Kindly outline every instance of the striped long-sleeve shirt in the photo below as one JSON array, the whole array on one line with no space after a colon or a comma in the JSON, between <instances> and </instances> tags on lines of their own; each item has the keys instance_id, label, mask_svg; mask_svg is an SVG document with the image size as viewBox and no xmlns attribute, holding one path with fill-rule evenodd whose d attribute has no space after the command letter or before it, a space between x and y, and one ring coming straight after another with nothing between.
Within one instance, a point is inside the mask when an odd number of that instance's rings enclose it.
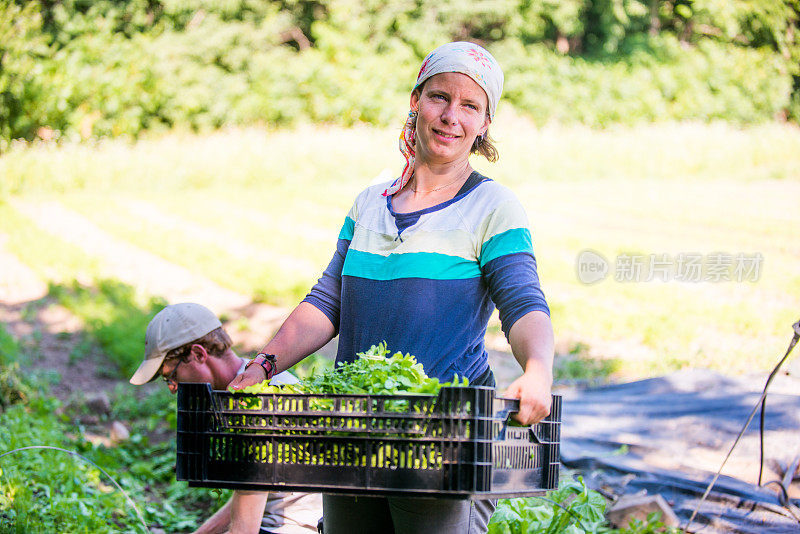
<instances>
[{"instance_id":1,"label":"striped long-sleeve shirt","mask_svg":"<svg viewBox=\"0 0 800 534\"><path fill-rule=\"evenodd\" d=\"M455 373L473 380L489 370L484 341L487 324L495 305L499 311L502 328L505 334L519 318L531 311L550 312L540 287L526 213L516 197L503 186L474 172L452 200L413 213L395 213L390 198L381 196L387 184L370 186L357 197L343 224L332 261L305 299L326 314L339 333L337 361L353 361L357 354L384 340L390 349L414 354L430 376L450 380Z\"/></svg>"}]
</instances>

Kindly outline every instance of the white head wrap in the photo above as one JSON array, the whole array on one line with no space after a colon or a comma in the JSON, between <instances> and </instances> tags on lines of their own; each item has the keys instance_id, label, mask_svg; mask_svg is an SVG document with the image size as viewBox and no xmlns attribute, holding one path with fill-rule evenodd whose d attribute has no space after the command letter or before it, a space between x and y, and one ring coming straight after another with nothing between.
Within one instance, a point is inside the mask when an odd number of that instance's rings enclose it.
<instances>
[{"instance_id":1,"label":"white head wrap","mask_svg":"<svg viewBox=\"0 0 800 534\"><path fill-rule=\"evenodd\" d=\"M414 91L428 79L437 74L451 72L465 74L475 81L486 93L488 100L488 111L490 119L493 118L502 92L504 76L499 64L489 52L478 45L467 42L452 42L439 47L429 54L423 62L414 87ZM400 150L407 162L400 177L382 194L388 196L402 189L413 174L415 157L415 140L416 114L411 112L400 136Z\"/></svg>"}]
</instances>

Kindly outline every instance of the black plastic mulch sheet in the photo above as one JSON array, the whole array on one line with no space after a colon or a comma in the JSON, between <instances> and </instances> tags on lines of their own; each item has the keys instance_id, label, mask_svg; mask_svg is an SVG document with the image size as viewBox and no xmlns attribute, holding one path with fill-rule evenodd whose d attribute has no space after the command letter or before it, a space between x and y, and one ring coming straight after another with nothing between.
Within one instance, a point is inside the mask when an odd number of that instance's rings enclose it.
<instances>
[{"instance_id":1,"label":"black plastic mulch sheet","mask_svg":"<svg viewBox=\"0 0 800 534\"><path fill-rule=\"evenodd\" d=\"M562 464L582 473L589 486L612 496L647 493L663 495L685 528L703 493L760 396L766 377L732 378L702 370L690 370L636 382L579 390L558 391L564 398L561 455ZM777 484L756 485L759 461L758 417L757 413L709 496L700 506L699 512L687 531L706 533L800 533L800 524L780 503ZM783 472L800 453L800 381L784 375L771 386L766 405L765 464L763 483L783 478ZM800 507L800 487L796 480L789 486L790 504Z\"/></svg>"}]
</instances>

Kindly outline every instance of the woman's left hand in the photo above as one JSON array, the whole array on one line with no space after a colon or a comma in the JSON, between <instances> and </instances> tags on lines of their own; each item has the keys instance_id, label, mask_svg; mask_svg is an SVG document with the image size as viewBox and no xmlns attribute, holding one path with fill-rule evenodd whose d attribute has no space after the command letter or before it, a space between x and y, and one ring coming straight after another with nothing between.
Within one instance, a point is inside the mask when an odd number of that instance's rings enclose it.
<instances>
[{"instance_id":1,"label":"woman's left hand","mask_svg":"<svg viewBox=\"0 0 800 534\"><path fill-rule=\"evenodd\" d=\"M512 417L522 424L533 425L549 415L552 401L551 392L551 380L549 376L543 376L547 373L540 373L530 369L510 385L506 392L505 396L520 399L520 410Z\"/></svg>"},{"instance_id":2,"label":"woman's left hand","mask_svg":"<svg viewBox=\"0 0 800 534\"><path fill-rule=\"evenodd\" d=\"M513 354L524 370L524 374L513 382L506 392L506 396L520 399L520 410L513 418L525 425L530 425L538 422L549 414L552 400L551 393L554 346L552 326L548 315L540 311L532 311L521 318L510 328L509 339Z\"/></svg>"}]
</instances>

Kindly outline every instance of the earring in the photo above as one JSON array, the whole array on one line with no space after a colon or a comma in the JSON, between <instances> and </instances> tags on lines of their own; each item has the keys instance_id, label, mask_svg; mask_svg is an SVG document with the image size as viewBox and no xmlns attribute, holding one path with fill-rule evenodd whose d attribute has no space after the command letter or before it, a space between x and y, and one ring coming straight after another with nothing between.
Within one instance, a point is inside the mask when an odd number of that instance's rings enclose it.
<instances>
[{"instance_id":1,"label":"earring","mask_svg":"<svg viewBox=\"0 0 800 534\"><path fill-rule=\"evenodd\" d=\"M412 119L417 117L417 110L412 110L410 111L409 112L409 118L413 118Z\"/></svg>"}]
</instances>

